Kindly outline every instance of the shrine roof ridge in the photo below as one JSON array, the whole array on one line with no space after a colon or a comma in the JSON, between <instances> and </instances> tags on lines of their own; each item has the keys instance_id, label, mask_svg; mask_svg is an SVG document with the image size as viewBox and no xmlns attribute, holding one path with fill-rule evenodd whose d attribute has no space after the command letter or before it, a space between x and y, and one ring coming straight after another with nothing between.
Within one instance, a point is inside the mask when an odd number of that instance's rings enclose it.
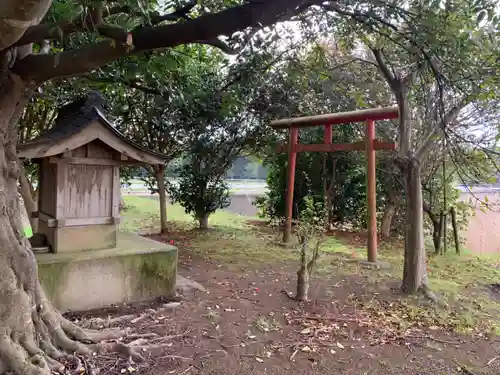
<instances>
[{"instance_id":1,"label":"shrine roof ridge","mask_svg":"<svg viewBox=\"0 0 500 375\"><path fill-rule=\"evenodd\" d=\"M66 152L82 145L74 141L76 137L81 137L87 140L85 143L89 143L95 139L99 139L114 149L125 154L129 154L123 150L129 148L135 149L134 155L140 155L140 160L150 164L164 164L168 159L166 155L150 150L143 146L136 143L128 138L117 129L112 122L108 120L104 114L105 108L105 103L104 99L100 93L96 91L91 91L86 95L81 97L74 101L59 108L57 117L53 126L32 140L17 146L19 158L29 159L42 158L54 155L62 147ZM116 142L106 142L110 137L114 137L119 141L121 145L125 145L124 149L117 149ZM94 129L90 131L89 127L94 126L97 121L103 129L101 131ZM57 148L54 148L55 143L61 146ZM68 143L68 147L63 147L65 143ZM70 145L70 140L73 140Z\"/></svg>"}]
</instances>

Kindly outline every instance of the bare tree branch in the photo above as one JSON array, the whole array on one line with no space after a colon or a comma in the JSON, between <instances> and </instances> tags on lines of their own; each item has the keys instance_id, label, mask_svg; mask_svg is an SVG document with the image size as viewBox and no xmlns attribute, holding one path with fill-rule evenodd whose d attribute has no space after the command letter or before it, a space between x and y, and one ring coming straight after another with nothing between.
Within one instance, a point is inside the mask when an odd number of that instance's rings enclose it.
<instances>
[{"instance_id":1,"label":"bare tree branch","mask_svg":"<svg viewBox=\"0 0 500 375\"><path fill-rule=\"evenodd\" d=\"M449 125L451 123L456 120L460 113L460 112L469 102L468 98L463 98L460 102L460 104L458 104L452 108L445 114L444 119L444 125L440 122L436 123L428 134L426 138L419 147L415 153L415 157L420 160L426 153L433 143L437 137L439 138L438 130Z\"/></svg>"}]
</instances>

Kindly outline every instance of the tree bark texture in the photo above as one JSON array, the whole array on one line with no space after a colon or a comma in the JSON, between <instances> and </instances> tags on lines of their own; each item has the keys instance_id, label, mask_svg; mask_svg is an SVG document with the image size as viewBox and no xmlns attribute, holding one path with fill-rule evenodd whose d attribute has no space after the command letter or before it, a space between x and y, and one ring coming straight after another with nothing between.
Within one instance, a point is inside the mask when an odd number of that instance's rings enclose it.
<instances>
[{"instance_id":1,"label":"tree bark texture","mask_svg":"<svg viewBox=\"0 0 500 375\"><path fill-rule=\"evenodd\" d=\"M155 175L157 182L159 198L160 206L160 234L167 234L168 230L167 213L167 203L166 192L165 179L166 165L158 165L155 169Z\"/></svg>"},{"instance_id":2,"label":"tree bark texture","mask_svg":"<svg viewBox=\"0 0 500 375\"><path fill-rule=\"evenodd\" d=\"M124 332L86 332L66 319L55 309L46 297L38 279L37 263L29 242L23 234L17 185L20 175L20 169L16 154L17 132L17 121L30 92L18 76L9 76L0 83L0 242L2 246L0 254L0 373L8 371L21 375L49 375L54 370L61 370L63 366L57 360L75 353L90 355L94 352L116 351L116 345L107 344L92 346L81 342L94 342L113 337L120 337Z\"/></svg>"},{"instance_id":3,"label":"tree bark texture","mask_svg":"<svg viewBox=\"0 0 500 375\"><path fill-rule=\"evenodd\" d=\"M297 287L295 299L301 301L308 301L309 279L309 273L307 261L307 250L308 244L306 242L301 244L301 250L300 267L297 273Z\"/></svg>"},{"instance_id":4,"label":"tree bark texture","mask_svg":"<svg viewBox=\"0 0 500 375\"><path fill-rule=\"evenodd\" d=\"M320 256L320 248L323 240L317 240L316 244L312 250L312 253L309 262L307 255L309 251L309 240L303 237L299 236L299 243L301 244L301 248L300 267L297 273L297 287L295 299L301 301L307 301L310 284L309 280L316 266L318 260Z\"/></svg>"},{"instance_id":5,"label":"tree bark texture","mask_svg":"<svg viewBox=\"0 0 500 375\"><path fill-rule=\"evenodd\" d=\"M433 229L432 235L435 254L438 255L440 254L441 245L442 229L443 215L442 213L438 216L433 212L431 206L427 203L423 201L423 210L428 216L431 221Z\"/></svg>"},{"instance_id":6,"label":"tree bark texture","mask_svg":"<svg viewBox=\"0 0 500 375\"><path fill-rule=\"evenodd\" d=\"M420 166L418 160L411 157L402 165L406 194L406 227L405 246L404 267L402 287L403 291L409 294L414 294L421 290L427 288L426 256L424 243L423 220L423 208L422 188L420 174Z\"/></svg>"},{"instance_id":7,"label":"tree bark texture","mask_svg":"<svg viewBox=\"0 0 500 375\"><path fill-rule=\"evenodd\" d=\"M452 219L453 233L455 245L455 249L457 255L461 253L460 246L460 242L459 233L457 225L456 209L453 206L450 210L451 218Z\"/></svg>"},{"instance_id":8,"label":"tree bark texture","mask_svg":"<svg viewBox=\"0 0 500 375\"><path fill-rule=\"evenodd\" d=\"M395 200L389 198L386 205L381 222L381 234L382 238L386 239L390 238L393 218L396 211L396 205Z\"/></svg>"},{"instance_id":9,"label":"tree bark texture","mask_svg":"<svg viewBox=\"0 0 500 375\"><path fill-rule=\"evenodd\" d=\"M208 229L208 223L209 215L204 213L205 214L198 215L199 229L204 230Z\"/></svg>"},{"instance_id":10,"label":"tree bark texture","mask_svg":"<svg viewBox=\"0 0 500 375\"><path fill-rule=\"evenodd\" d=\"M38 210L37 205L37 197L36 197L30 182L22 165L20 162L20 173L19 184L20 186L19 191L23 200L25 209L29 219L33 234L38 233L38 219L33 217L33 212L36 212Z\"/></svg>"}]
</instances>

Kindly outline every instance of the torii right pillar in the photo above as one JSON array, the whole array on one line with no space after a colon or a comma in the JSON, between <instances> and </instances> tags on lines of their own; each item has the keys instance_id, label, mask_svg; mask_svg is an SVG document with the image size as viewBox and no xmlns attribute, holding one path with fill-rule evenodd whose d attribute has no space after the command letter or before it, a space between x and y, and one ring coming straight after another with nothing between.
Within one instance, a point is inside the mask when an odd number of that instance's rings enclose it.
<instances>
[{"instance_id":1,"label":"torii right pillar","mask_svg":"<svg viewBox=\"0 0 500 375\"><path fill-rule=\"evenodd\" d=\"M375 144L375 121L370 119L366 121L366 144L365 148L367 163L367 211L368 213L367 222L368 242L367 257L368 262L376 263L377 259L377 225L376 210L377 212L376 203L376 167Z\"/></svg>"}]
</instances>

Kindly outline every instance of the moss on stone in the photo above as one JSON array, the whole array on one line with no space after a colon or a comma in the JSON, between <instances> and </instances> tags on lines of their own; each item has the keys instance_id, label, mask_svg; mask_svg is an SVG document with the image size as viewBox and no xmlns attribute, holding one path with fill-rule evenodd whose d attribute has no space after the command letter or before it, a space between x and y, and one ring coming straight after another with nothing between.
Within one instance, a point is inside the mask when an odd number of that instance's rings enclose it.
<instances>
[{"instance_id":1,"label":"moss on stone","mask_svg":"<svg viewBox=\"0 0 500 375\"><path fill-rule=\"evenodd\" d=\"M56 305L58 304L57 302L60 291L60 286L65 284L65 280L67 276L68 262L62 262L58 263L40 264L38 266L39 280L43 287L45 292L50 300Z\"/></svg>"},{"instance_id":2,"label":"moss on stone","mask_svg":"<svg viewBox=\"0 0 500 375\"><path fill-rule=\"evenodd\" d=\"M138 258L135 266L139 276L139 280L137 280L137 292L143 295L156 295L162 291L169 290L167 297L172 295L174 293L177 267L177 252L169 251L171 252L159 253L153 253L136 257L134 258Z\"/></svg>"},{"instance_id":3,"label":"moss on stone","mask_svg":"<svg viewBox=\"0 0 500 375\"><path fill-rule=\"evenodd\" d=\"M177 266L177 249L170 246L162 251L158 249L151 252L144 252L134 253L130 250L125 252L111 251L98 251L58 254L37 254L40 280L48 296L56 306L64 310L73 308L64 302L69 299L64 296L70 289L74 298L75 292L79 299L88 297L88 305L99 304L107 303L102 298L103 293L95 293L91 290L87 290L84 285L79 285L85 282L86 269L97 267L101 270L113 270L114 280L123 284L124 295L114 298L109 304L117 303L116 298L118 298L123 302L136 302L162 296L169 297L174 294L175 289ZM94 277L90 271L88 277ZM101 295L99 302L96 295ZM90 301L96 299L95 303Z\"/></svg>"}]
</instances>

